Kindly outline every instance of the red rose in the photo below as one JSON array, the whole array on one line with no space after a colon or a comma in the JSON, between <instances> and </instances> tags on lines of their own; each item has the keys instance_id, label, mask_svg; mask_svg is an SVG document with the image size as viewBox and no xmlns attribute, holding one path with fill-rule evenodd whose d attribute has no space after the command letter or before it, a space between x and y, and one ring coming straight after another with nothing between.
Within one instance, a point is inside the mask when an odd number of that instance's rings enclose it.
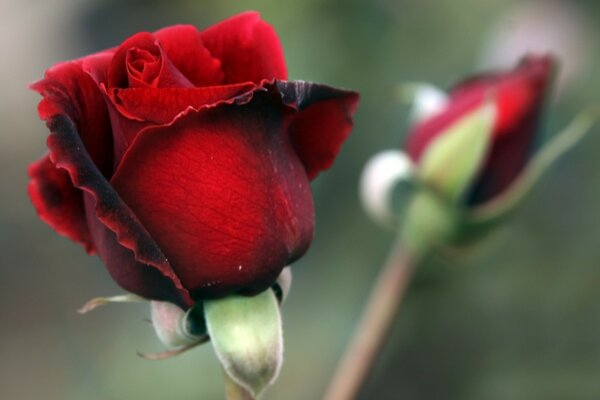
<instances>
[{"instance_id":1,"label":"red rose","mask_svg":"<svg viewBox=\"0 0 600 400\"><path fill-rule=\"evenodd\" d=\"M154 33L137 33L118 47L52 67L33 88L43 96L38 112L51 131L48 141L49 155L30 166L29 194L41 218L60 233L82 244L89 253L97 252L112 276L124 289L150 299L165 300L188 306L198 299L222 296L234 292L253 294L271 286L283 267L303 255L313 238L314 213L309 180L331 165L343 141L349 135L358 94L302 81L288 81L282 49L274 30L255 13L243 13L200 32L191 26L173 26Z\"/></svg>"},{"instance_id":2,"label":"red rose","mask_svg":"<svg viewBox=\"0 0 600 400\"><path fill-rule=\"evenodd\" d=\"M409 134L407 144L407 154L417 163L435 138L464 116L478 108L489 98L494 99L497 112L490 145L485 161L473 185L467 194L466 199L468 203L473 205L485 202L504 191L522 171L529 159L544 100L555 64L554 60L548 56L526 56L512 71L488 74L472 77L455 86L450 92L446 104L436 113L417 124Z\"/></svg>"}]
</instances>

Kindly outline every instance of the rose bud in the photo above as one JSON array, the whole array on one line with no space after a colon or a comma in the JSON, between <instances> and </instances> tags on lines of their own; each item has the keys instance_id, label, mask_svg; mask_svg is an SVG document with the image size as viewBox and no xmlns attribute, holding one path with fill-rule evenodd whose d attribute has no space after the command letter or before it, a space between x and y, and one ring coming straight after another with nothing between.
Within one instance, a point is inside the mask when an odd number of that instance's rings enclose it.
<instances>
[{"instance_id":1,"label":"rose bud","mask_svg":"<svg viewBox=\"0 0 600 400\"><path fill-rule=\"evenodd\" d=\"M478 75L467 79L457 85L447 94L429 85L410 86L416 102L411 115L413 123L407 138L406 153L391 149L374 157L365 168L361 184L362 199L368 213L380 223L387 225L401 223L403 240L415 247L415 252L422 252L435 244L454 245L467 243L481 236L508 214L547 168L561 155L575 144L589 129L595 118L594 114L586 111L552 141L533 153L545 98L548 94L556 63L551 56L527 55L513 70Z\"/></svg>"},{"instance_id":2,"label":"rose bud","mask_svg":"<svg viewBox=\"0 0 600 400\"><path fill-rule=\"evenodd\" d=\"M283 268L305 254L313 237L314 213L310 181L331 165L350 130L359 94L305 81L288 81L282 48L273 28L260 19L259 14L248 11L201 31L191 26L174 26L152 33L138 33L114 48L54 66L32 87L43 96L38 113L51 130L48 140L49 154L30 167L29 193L40 217L56 231L83 245L87 252L98 254L117 283L128 291L148 299L173 302L186 309L199 300L222 297L233 293L256 294L273 285Z\"/></svg>"},{"instance_id":3,"label":"rose bud","mask_svg":"<svg viewBox=\"0 0 600 400\"><path fill-rule=\"evenodd\" d=\"M490 200L507 189L524 168L531 155L532 146L538 130L540 115L554 67L554 60L548 56L527 56L511 71L481 75L470 78L460 83L451 90L445 104L436 112L420 121L412 128L407 140L406 151L415 164L419 165L436 156L430 153L436 151L436 143L443 142L445 136L457 131L452 129L469 118L472 123L482 123L481 129L473 134L472 141L465 143L465 147L473 145L477 138L490 136L488 140L481 140L482 153L472 171L466 171L467 174L474 174L470 180L464 182L466 187L459 189L463 201L471 205L483 203ZM457 148L457 153L451 155L458 160L471 150L466 148ZM459 160L451 162L459 165ZM445 169L453 169L448 165Z\"/></svg>"}]
</instances>

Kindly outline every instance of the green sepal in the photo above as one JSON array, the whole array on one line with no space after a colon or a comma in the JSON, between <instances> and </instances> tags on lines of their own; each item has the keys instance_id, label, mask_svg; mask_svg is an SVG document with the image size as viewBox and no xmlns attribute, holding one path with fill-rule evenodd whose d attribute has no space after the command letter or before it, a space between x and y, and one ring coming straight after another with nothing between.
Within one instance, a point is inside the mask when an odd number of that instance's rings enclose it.
<instances>
[{"instance_id":1,"label":"green sepal","mask_svg":"<svg viewBox=\"0 0 600 400\"><path fill-rule=\"evenodd\" d=\"M486 101L483 105L465 115L437 136L428 147L421 159L417 172L421 181L434 189L453 203L459 203L463 198L464 194L470 187L484 160L490 146L491 138L496 117L496 108L493 101Z\"/></svg>"},{"instance_id":2,"label":"green sepal","mask_svg":"<svg viewBox=\"0 0 600 400\"><path fill-rule=\"evenodd\" d=\"M461 225L460 220L460 209L439 194L423 185L415 190L414 195L410 201L403 219L400 223L400 239L411 253L417 255L422 255L445 246L454 240Z\"/></svg>"},{"instance_id":3,"label":"green sepal","mask_svg":"<svg viewBox=\"0 0 600 400\"><path fill-rule=\"evenodd\" d=\"M208 338L201 307L195 306L185 311L178 306L169 302L151 301L151 320L156 333L161 342L170 348L179 348L206 341Z\"/></svg>"},{"instance_id":4,"label":"green sepal","mask_svg":"<svg viewBox=\"0 0 600 400\"><path fill-rule=\"evenodd\" d=\"M85 314L99 307L106 305L110 303L135 303L149 301L135 294L128 293L126 294L118 295L107 297L97 297L90 300L80 308L78 309L78 313Z\"/></svg>"},{"instance_id":5,"label":"green sepal","mask_svg":"<svg viewBox=\"0 0 600 400\"><path fill-rule=\"evenodd\" d=\"M271 288L253 297L236 295L214 300L205 300L204 305L204 313L207 327L215 352L225 371L233 380L257 397L275 380L282 364L283 358L283 339L280 312L276 296Z\"/></svg>"}]
</instances>

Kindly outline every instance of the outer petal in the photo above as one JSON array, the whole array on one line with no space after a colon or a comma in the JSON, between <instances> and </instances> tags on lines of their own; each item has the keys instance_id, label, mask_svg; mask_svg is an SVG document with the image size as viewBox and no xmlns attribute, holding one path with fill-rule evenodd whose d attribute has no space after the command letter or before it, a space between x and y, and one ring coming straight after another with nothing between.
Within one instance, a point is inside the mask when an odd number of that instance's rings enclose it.
<instances>
[{"instance_id":1,"label":"outer petal","mask_svg":"<svg viewBox=\"0 0 600 400\"><path fill-rule=\"evenodd\" d=\"M205 107L210 107L254 90L257 86L249 82L233 85L204 87L200 88L167 88L161 89L145 88L123 89L114 91L112 96L115 106L123 117L133 120L149 122L155 124L167 124L171 122L180 114L191 109L198 110ZM134 133L128 131L125 135L130 143L132 141Z\"/></svg>"},{"instance_id":2,"label":"outer petal","mask_svg":"<svg viewBox=\"0 0 600 400\"><path fill-rule=\"evenodd\" d=\"M309 183L304 169L291 144L285 128L291 110L281 103L281 93L260 91L245 105L225 105L189 113L176 120L173 125L144 130L133 142L111 182L125 201L129 204L169 258L178 275L196 298L222 296L235 291L256 292L271 286L283 267L304 253L312 239L313 225L313 205Z\"/></svg>"},{"instance_id":3,"label":"outer petal","mask_svg":"<svg viewBox=\"0 0 600 400\"><path fill-rule=\"evenodd\" d=\"M473 77L458 84L450 93L450 102L459 101L463 98L483 98L490 95L495 97L499 114L495 129L495 136L510 135L512 131L526 120L538 115L536 111L540 109L546 94L549 82L555 70L555 60L549 56L530 56L523 58L515 69L506 73L487 74ZM528 135L518 135L522 137Z\"/></svg>"},{"instance_id":4,"label":"outer petal","mask_svg":"<svg viewBox=\"0 0 600 400\"><path fill-rule=\"evenodd\" d=\"M204 45L199 31L194 26L188 25L177 25L154 32L154 35L160 43L167 56L178 70L182 72L196 87L222 85L224 78L224 74L221 68L221 61L213 56Z\"/></svg>"},{"instance_id":5,"label":"outer petal","mask_svg":"<svg viewBox=\"0 0 600 400\"><path fill-rule=\"evenodd\" d=\"M519 66L510 74L497 83L497 108L499 112L498 121L495 128L493 145L487 160L480 173L479 177L474 184L468 202L472 204L480 204L492 198L506 189L523 170L529 159L539 125L540 115L543 108L544 102L555 67L555 61L548 56L542 57L529 56L523 59ZM466 90L476 91L483 83L479 79L475 79L462 85L453 92L455 96L459 96L461 91Z\"/></svg>"},{"instance_id":6,"label":"outer petal","mask_svg":"<svg viewBox=\"0 0 600 400\"><path fill-rule=\"evenodd\" d=\"M252 97L252 90L256 90L256 86L251 82L242 84L201 88L163 88L159 89L151 88L113 89L107 98L114 139L114 164L116 168L130 145L138 134L144 129L151 126L169 124L180 115L192 110L197 110L208 107L213 107L221 103L234 102L240 97L247 98Z\"/></svg>"},{"instance_id":7,"label":"outer petal","mask_svg":"<svg viewBox=\"0 0 600 400\"><path fill-rule=\"evenodd\" d=\"M355 92L337 89L324 85L300 81L277 81L276 86L282 97L282 102L297 111L288 122L288 131L295 150L302 162L310 179L315 178L319 172L328 168L336 157L342 144L347 138L352 128L352 118L357 106L359 95ZM113 131L123 133L116 135L127 137L127 143L131 143L137 134L150 123L155 124L168 124L184 112L217 106L223 103L238 103L248 101L254 91L267 90L273 86L273 82L265 81L259 86L249 83L201 88L168 88L157 90L141 88L120 90L114 93L115 107L121 112L111 114L113 121Z\"/></svg>"},{"instance_id":8,"label":"outer petal","mask_svg":"<svg viewBox=\"0 0 600 400\"><path fill-rule=\"evenodd\" d=\"M330 167L337 155L342 144L347 138L351 131L353 124L353 118L359 99L358 93L333 88L329 86L299 81L279 81L276 86L282 95L283 102L299 111L291 120L288 130L295 150L302 162L310 179L314 179L319 172Z\"/></svg>"},{"instance_id":9,"label":"outer petal","mask_svg":"<svg viewBox=\"0 0 600 400\"><path fill-rule=\"evenodd\" d=\"M154 299L172 301L182 305L193 304L187 292L171 268L169 262L143 226L102 175L92 161L88 153L84 151L81 139L72 120L67 115L56 115L47 122L51 132L48 141L50 151L50 158L57 167L67 171L74 186L86 193L86 211L88 224L97 249L111 274L122 287L140 295Z\"/></svg>"},{"instance_id":10,"label":"outer petal","mask_svg":"<svg viewBox=\"0 0 600 400\"><path fill-rule=\"evenodd\" d=\"M164 275L161 269L169 269L168 262L158 247L148 241L140 241L136 246L141 246L134 251L122 245L114 232L101 222L97 215L94 197L86 192L84 196L88 227L94 242L97 247L97 251L114 281L127 291L149 299L168 301L179 305L184 309L193 305L193 302L189 296L187 290L181 288L179 281ZM162 265L160 269L151 264ZM144 231L140 226L139 231Z\"/></svg>"},{"instance_id":11,"label":"outer petal","mask_svg":"<svg viewBox=\"0 0 600 400\"><path fill-rule=\"evenodd\" d=\"M112 160L111 153L112 144L110 122L106 105L102 94L96 83L87 73L82 70L81 64L85 59L58 64L47 70L43 79L33 84L31 88L41 94L44 98L39 102L38 110L40 118L47 121L57 115L68 115L74 122L85 146L94 162L105 176L109 176L112 171Z\"/></svg>"},{"instance_id":12,"label":"outer petal","mask_svg":"<svg viewBox=\"0 0 600 400\"><path fill-rule=\"evenodd\" d=\"M259 14L255 12L245 12L223 21L201 32L201 38L204 45L214 57L221 61L224 74L224 83L254 82L258 83L264 79L287 79L287 72L283 52L280 42L273 28L261 19Z\"/></svg>"},{"instance_id":13,"label":"outer petal","mask_svg":"<svg viewBox=\"0 0 600 400\"><path fill-rule=\"evenodd\" d=\"M28 186L28 193L41 219L56 230L60 234L82 244L87 252L93 252L95 248L90 235L85 219L85 212L83 206L82 192L74 187L68 174L65 170L56 168L47 156L29 166L29 173L31 180Z\"/></svg>"},{"instance_id":14,"label":"outer petal","mask_svg":"<svg viewBox=\"0 0 600 400\"><path fill-rule=\"evenodd\" d=\"M110 124L104 100L94 81L81 69L79 62L65 62L57 65L47 71L44 79L32 85L32 88L44 96L39 105L39 117L48 121L58 115L68 115L75 123L81 135L82 147L88 149L91 158L102 175L109 176L112 171L112 143L110 133ZM94 252L94 247L86 225L81 191L73 186L69 176L65 171L57 169L47 156L30 166L29 173L32 179L28 188L29 195L41 218L59 233L68 237L84 245L87 252Z\"/></svg>"}]
</instances>

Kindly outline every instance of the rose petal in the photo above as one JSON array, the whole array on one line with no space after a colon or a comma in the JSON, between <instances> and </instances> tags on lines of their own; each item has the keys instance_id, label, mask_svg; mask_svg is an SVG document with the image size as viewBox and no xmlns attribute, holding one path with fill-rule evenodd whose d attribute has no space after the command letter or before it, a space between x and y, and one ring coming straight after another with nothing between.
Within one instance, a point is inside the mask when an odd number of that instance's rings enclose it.
<instances>
[{"instance_id":1,"label":"rose petal","mask_svg":"<svg viewBox=\"0 0 600 400\"><path fill-rule=\"evenodd\" d=\"M44 98L39 102L38 110L40 118L47 121L57 115L68 115L74 122L86 148L93 160L104 176L109 176L112 171L112 145L110 121L104 97L94 81L81 67L83 60L61 63L47 70L43 79L31 85L31 88L41 94ZM94 60L98 65L103 60L95 56Z\"/></svg>"},{"instance_id":2,"label":"rose petal","mask_svg":"<svg viewBox=\"0 0 600 400\"><path fill-rule=\"evenodd\" d=\"M108 69L108 88L147 87L192 87L193 85L170 61L152 34L147 32L140 32L125 40L118 48L115 52ZM151 71L144 73L143 67L145 63L150 63ZM148 59L150 54L158 64ZM142 57L139 60L139 66L136 62L136 57ZM136 73L132 73L135 68Z\"/></svg>"},{"instance_id":3,"label":"rose petal","mask_svg":"<svg viewBox=\"0 0 600 400\"><path fill-rule=\"evenodd\" d=\"M351 131L353 124L353 118L359 99L358 93L333 88L329 86L300 81L277 81L277 87L281 94L283 102L299 111L291 120L288 130L295 150L302 162L310 179L314 179L320 172L330 167L339 152L341 145L347 138Z\"/></svg>"},{"instance_id":4,"label":"rose petal","mask_svg":"<svg viewBox=\"0 0 600 400\"><path fill-rule=\"evenodd\" d=\"M518 135L506 135L495 140L493 147L477 179L472 186L467 202L470 205L482 204L507 189L524 168L530 157L532 142L532 138L523 137ZM537 121L533 121L524 122L521 129L535 132Z\"/></svg>"},{"instance_id":5,"label":"rose petal","mask_svg":"<svg viewBox=\"0 0 600 400\"><path fill-rule=\"evenodd\" d=\"M480 204L494 197L506 189L521 172L529 160L539 124L540 115L542 111L545 99L555 67L555 62L550 56L530 56L523 59L517 68L501 80L497 77L487 76L492 82L487 82L487 86L496 84L497 90L496 103L499 111L498 118L494 133L494 142L486 162L473 186L468 204ZM454 91L452 96L460 96L462 91L467 90L478 91L485 83L486 76L479 79L466 82Z\"/></svg>"},{"instance_id":6,"label":"rose petal","mask_svg":"<svg viewBox=\"0 0 600 400\"><path fill-rule=\"evenodd\" d=\"M85 222L85 212L83 206L82 192L74 187L68 174L65 170L56 168L47 156L29 166L29 173L31 180L28 186L28 192L32 202L40 218L60 234L82 244L88 253L92 253L95 249Z\"/></svg>"},{"instance_id":7,"label":"rose petal","mask_svg":"<svg viewBox=\"0 0 600 400\"><path fill-rule=\"evenodd\" d=\"M44 79L33 84L32 88L43 96L38 108L40 118L49 121L57 115L68 115L75 123L81 135L82 147L87 149L92 160L102 175L109 176L112 172L112 143L110 135L110 123L103 96L89 75L82 71L79 61L58 64L46 71ZM32 179L28 188L29 195L41 219L62 235L82 244L88 252L93 252L94 248L84 221L83 200L81 191L73 186L68 175L65 171L56 168L48 157L44 158L30 166L29 174Z\"/></svg>"},{"instance_id":8,"label":"rose petal","mask_svg":"<svg viewBox=\"0 0 600 400\"><path fill-rule=\"evenodd\" d=\"M97 249L112 275L122 287L142 296L157 299L162 298L182 304L192 305L192 301L160 249L137 218L122 200L96 167L83 147L81 139L72 120L67 115L56 115L47 122L51 132L48 141L50 151L50 158L58 168L66 169L74 186L86 192L86 212ZM113 234L119 245L111 242L111 236L99 229L95 221L95 217ZM125 258L125 252L131 252L132 256ZM158 279L158 274L151 270L155 270L165 279ZM96 212L90 218L90 209Z\"/></svg>"},{"instance_id":9,"label":"rose petal","mask_svg":"<svg viewBox=\"0 0 600 400\"><path fill-rule=\"evenodd\" d=\"M114 55L115 49L109 49L83 58L77 61L80 65L82 70L90 76L100 90L104 90L108 84L108 70Z\"/></svg>"},{"instance_id":10,"label":"rose petal","mask_svg":"<svg viewBox=\"0 0 600 400\"><path fill-rule=\"evenodd\" d=\"M154 88L158 86L158 80L162 66L162 61L159 56L161 55L155 56L148 51L137 48L131 48L126 52L125 65L128 76L128 87L152 87Z\"/></svg>"},{"instance_id":11,"label":"rose petal","mask_svg":"<svg viewBox=\"0 0 600 400\"><path fill-rule=\"evenodd\" d=\"M154 34L164 51L175 67L193 83L196 87L219 85L223 84L224 74L221 68L221 61L213 56L204 46L200 33L194 26L188 25L176 25L157 31Z\"/></svg>"},{"instance_id":12,"label":"rose petal","mask_svg":"<svg viewBox=\"0 0 600 400\"><path fill-rule=\"evenodd\" d=\"M115 168L117 167L130 144L143 129L153 125L163 125L171 123L174 119L186 112L216 105L225 102L231 103L244 100L239 97L252 97L252 89L256 89L256 85L249 83L242 84L201 88L167 88L157 89L149 88L113 89L109 98L110 105L109 109L114 139L114 154Z\"/></svg>"},{"instance_id":13,"label":"rose petal","mask_svg":"<svg viewBox=\"0 0 600 400\"><path fill-rule=\"evenodd\" d=\"M236 291L254 292L263 290L274 282L283 267L304 253L312 239L313 211L311 191L307 177L285 131L285 118L291 112L282 105L280 94L260 91L245 105L224 105L186 114L169 126L146 129L136 137L110 182L140 219L170 260L177 274L196 299L224 295Z\"/></svg>"},{"instance_id":14,"label":"rose petal","mask_svg":"<svg viewBox=\"0 0 600 400\"><path fill-rule=\"evenodd\" d=\"M114 281L127 291L149 299L167 301L177 304L185 309L193 305L193 301L189 297L187 291L177 287L177 282L163 274L160 269L146 263L150 258L159 262L161 256L164 261L164 256L156 246L152 244L146 249L142 250L132 251L120 244L116 234L100 221L96 212L94 197L88 193L84 193L86 214L83 220L87 220L88 225L99 256L102 260ZM143 252L144 256L140 256Z\"/></svg>"},{"instance_id":15,"label":"rose petal","mask_svg":"<svg viewBox=\"0 0 600 400\"><path fill-rule=\"evenodd\" d=\"M257 86L251 83L242 83L233 85L204 87L200 88L168 88L160 89L144 88L122 89L115 90L112 96L116 108L125 118L141 121L150 122L156 124L167 124L171 122L180 114L190 109L198 110L207 106L212 106L219 102L226 101L250 91ZM132 141L135 132L125 132L128 142Z\"/></svg>"},{"instance_id":16,"label":"rose petal","mask_svg":"<svg viewBox=\"0 0 600 400\"><path fill-rule=\"evenodd\" d=\"M278 38L273 28L261 19L259 14L255 12L245 12L225 20L208 28L200 33L202 41L213 56L221 61L221 68L225 74L224 83L254 82L258 84L262 79L287 79L287 72L282 48Z\"/></svg>"},{"instance_id":17,"label":"rose petal","mask_svg":"<svg viewBox=\"0 0 600 400\"><path fill-rule=\"evenodd\" d=\"M555 64L554 59L548 56L528 56L523 58L515 69L506 73L485 74L471 78L460 83L450 91L450 101L459 101L464 97L484 99L485 96L494 95L499 113L495 131L495 136L507 135L525 119L530 118L541 105L546 94L548 82L554 72ZM528 135L518 135L522 137Z\"/></svg>"}]
</instances>

